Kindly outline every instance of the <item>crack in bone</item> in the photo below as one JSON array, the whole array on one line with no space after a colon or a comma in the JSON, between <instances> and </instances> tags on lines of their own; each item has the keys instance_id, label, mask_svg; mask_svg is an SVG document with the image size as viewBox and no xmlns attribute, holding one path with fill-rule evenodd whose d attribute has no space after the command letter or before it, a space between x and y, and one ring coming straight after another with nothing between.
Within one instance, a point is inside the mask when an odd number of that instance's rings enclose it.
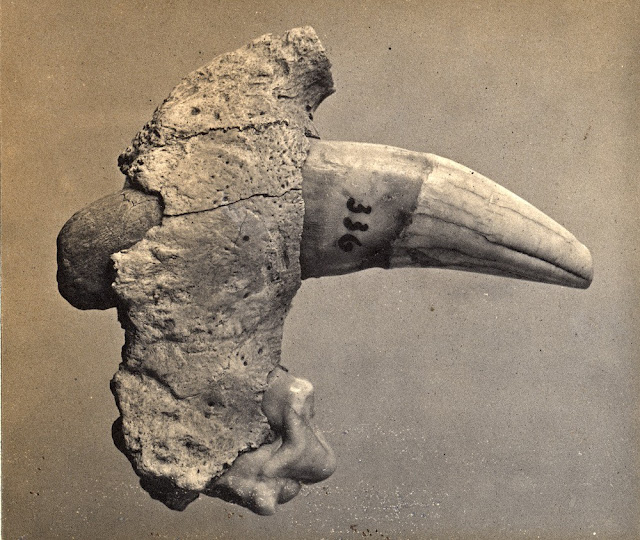
<instances>
[{"instance_id":1,"label":"crack in bone","mask_svg":"<svg viewBox=\"0 0 640 540\"><path fill-rule=\"evenodd\" d=\"M306 134L315 132L308 115L333 90L328 62L312 28L292 30L281 38L264 36L245 48L222 56L184 79L118 160L128 185L159 196L163 206L162 221L133 246L113 255L117 278L114 283L126 336L121 369L114 377L113 387L122 416L122 448L158 498L175 488L204 493L218 479L240 474L234 462L245 463L267 453L275 455L288 439L284 432L278 448L259 446L278 444L261 407L270 376L279 363L283 321L300 282L299 252L303 213L301 168L309 149ZM251 494L236 492L236 502L251 507ZM152 390L158 384L167 390L166 399ZM313 428L301 440L317 439ZM290 496L275 495L275 503L287 501ZM275 96L284 92L293 98L283 101ZM260 83L247 90L254 79ZM312 472L308 479L323 476ZM283 469L272 474L289 474Z\"/></svg>"}]
</instances>

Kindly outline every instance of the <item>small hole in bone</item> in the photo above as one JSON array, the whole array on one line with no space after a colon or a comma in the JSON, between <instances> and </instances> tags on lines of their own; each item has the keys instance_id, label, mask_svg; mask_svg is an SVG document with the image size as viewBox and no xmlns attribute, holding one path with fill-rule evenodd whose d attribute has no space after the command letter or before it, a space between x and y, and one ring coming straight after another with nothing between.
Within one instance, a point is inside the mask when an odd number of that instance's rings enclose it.
<instances>
[{"instance_id":1,"label":"small hole in bone","mask_svg":"<svg viewBox=\"0 0 640 540\"><path fill-rule=\"evenodd\" d=\"M245 240L245 242L249 240L251 238L247 235L246 235L242 238L244 242Z\"/></svg>"},{"instance_id":2,"label":"small hole in bone","mask_svg":"<svg viewBox=\"0 0 640 540\"><path fill-rule=\"evenodd\" d=\"M201 110L200 108L196 107L192 107L191 112L192 115L196 115L200 114Z\"/></svg>"},{"instance_id":3,"label":"small hole in bone","mask_svg":"<svg viewBox=\"0 0 640 540\"><path fill-rule=\"evenodd\" d=\"M263 348L259 348L258 350L258 354L262 354L263 350Z\"/></svg>"}]
</instances>

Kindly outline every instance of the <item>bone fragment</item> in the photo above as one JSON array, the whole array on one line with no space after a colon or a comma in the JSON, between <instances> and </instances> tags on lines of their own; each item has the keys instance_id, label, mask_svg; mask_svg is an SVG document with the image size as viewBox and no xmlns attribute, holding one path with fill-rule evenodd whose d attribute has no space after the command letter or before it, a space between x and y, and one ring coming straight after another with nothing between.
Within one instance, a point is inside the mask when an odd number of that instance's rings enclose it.
<instances>
[{"instance_id":1,"label":"bone fragment","mask_svg":"<svg viewBox=\"0 0 640 540\"><path fill-rule=\"evenodd\" d=\"M237 458L229 470L213 483L206 493L233 502L240 500L244 506L261 515L269 515L274 513L277 505L288 501L299 492L301 484L307 482L317 482L330 476L335 471L336 461L333 452L313 423L314 410L313 387L309 381L295 377L277 367L270 375L269 387L264 396L262 408L278 438L273 442L262 446L256 451L245 453Z\"/></svg>"},{"instance_id":2,"label":"bone fragment","mask_svg":"<svg viewBox=\"0 0 640 540\"><path fill-rule=\"evenodd\" d=\"M261 407L270 372L279 365L283 322L300 281L299 251L304 210L301 192L301 171L309 146L307 136L317 136L309 115L333 89L328 60L312 28L292 30L281 37L267 35L232 53L225 54L188 76L169 96L118 161L127 178L125 187L160 196L163 212L161 223L148 229L143 239L112 256L116 273L114 287L119 318L126 332L122 363L111 384L122 418L116 423L115 436L151 494L174 508L181 509L199 492L212 491L218 480L240 455L256 449L277 437ZM298 481L314 481L326 477L325 462L315 471L310 469ZM239 490L238 501L249 506L247 491ZM300 435L293 447L306 444ZM287 474L282 466L271 474ZM315 440L314 430L304 432Z\"/></svg>"}]
</instances>

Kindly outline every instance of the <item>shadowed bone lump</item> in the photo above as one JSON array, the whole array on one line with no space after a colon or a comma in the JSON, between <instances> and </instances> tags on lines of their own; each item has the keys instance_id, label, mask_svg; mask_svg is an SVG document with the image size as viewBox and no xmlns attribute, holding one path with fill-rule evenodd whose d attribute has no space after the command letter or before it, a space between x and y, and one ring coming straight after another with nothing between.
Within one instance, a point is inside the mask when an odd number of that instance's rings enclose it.
<instances>
[{"instance_id":1,"label":"shadowed bone lump","mask_svg":"<svg viewBox=\"0 0 640 540\"><path fill-rule=\"evenodd\" d=\"M201 493L221 497L266 515L297 494L300 484L325 480L335 469L335 457L313 422L313 386L279 367L283 322L301 279L348 273L371 267L432 266L483 272L581 288L588 287L592 276L590 252L565 229L521 199L481 175L444 158L386 146L347 142L320 141L310 115L333 89L328 60L312 28L291 29L282 38L267 34L235 52L222 55L183 80L118 160L126 179L124 190L93 203L70 218L58 236L58 281L61 294L80 310L116 308L125 333L122 362L111 384L121 416L114 425L114 440L133 465L145 490L171 508L182 509Z\"/></svg>"}]
</instances>

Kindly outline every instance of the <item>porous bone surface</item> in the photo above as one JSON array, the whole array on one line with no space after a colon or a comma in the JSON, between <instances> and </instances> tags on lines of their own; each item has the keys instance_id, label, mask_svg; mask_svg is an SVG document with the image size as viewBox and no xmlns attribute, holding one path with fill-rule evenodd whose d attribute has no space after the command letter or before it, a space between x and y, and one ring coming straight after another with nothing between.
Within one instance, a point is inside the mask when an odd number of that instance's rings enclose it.
<instances>
[{"instance_id":1,"label":"porous bone surface","mask_svg":"<svg viewBox=\"0 0 640 540\"><path fill-rule=\"evenodd\" d=\"M307 27L289 31L281 37L267 35L232 53L224 54L182 80L118 160L128 186L160 195L164 206L162 224L151 229L139 243L113 256L117 274L114 287L119 300L119 318L125 330L123 360L112 386L120 412L125 451L140 476L168 480L178 488L201 491L243 452L259 446L269 437L270 428L260 406L268 375L279 362L283 322L300 281L300 241L304 212L301 169L308 152L308 136L316 136L310 114L333 89L328 60L314 30Z\"/></svg>"}]
</instances>

